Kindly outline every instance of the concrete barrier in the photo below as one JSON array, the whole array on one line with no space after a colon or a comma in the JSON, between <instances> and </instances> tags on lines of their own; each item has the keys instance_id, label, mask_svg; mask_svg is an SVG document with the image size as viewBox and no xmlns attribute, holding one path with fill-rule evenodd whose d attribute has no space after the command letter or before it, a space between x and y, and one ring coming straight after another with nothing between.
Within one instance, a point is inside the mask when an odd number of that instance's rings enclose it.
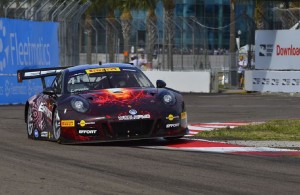
<instances>
[{"instance_id":1,"label":"concrete barrier","mask_svg":"<svg viewBox=\"0 0 300 195\"><path fill-rule=\"evenodd\" d=\"M269 92L292 93L299 93L300 91L300 71L292 70L287 71L273 70L246 70L245 73L245 89L248 91Z\"/></svg>"},{"instance_id":2,"label":"concrete barrier","mask_svg":"<svg viewBox=\"0 0 300 195\"><path fill-rule=\"evenodd\" d=\"M210 93L211 79L211 73L208 71L191 72L161 71L144 71L144 72L154 85L156 84L156 80L161 79L159 80L163 80L167 83L167 87L172 88L181 92L185 92L206 93Z\"/></svg>"}]
</instances>

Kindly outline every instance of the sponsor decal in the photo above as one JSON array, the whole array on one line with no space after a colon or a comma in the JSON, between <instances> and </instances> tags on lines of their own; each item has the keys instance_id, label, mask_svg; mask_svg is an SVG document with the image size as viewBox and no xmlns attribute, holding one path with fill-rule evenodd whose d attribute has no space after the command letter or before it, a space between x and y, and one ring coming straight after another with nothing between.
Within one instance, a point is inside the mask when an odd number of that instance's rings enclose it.
<instances>
[{"instance_id":1,"label":"sponsor decal","mask_svg":"<svg viewBox=\"0 0 300 195\"><path fill-rule=\"evenodd\" d=\"M82 127L86 126L87 125L93 125L96 123L94 122L87 122L83 120L82 120L78 123L76 123Z\"/></svg>"},{"instance_id":2,"label":"sponsor decal","mask_svg":"<svg viewBox=\"0 0 300 195\"><path fill-rule=\"evenodd\" d=\"M186 119L187 117L187 113L186 112L182 112L181 115L181 119Z\"/></svg>"},{"instance_id":3,"label":"sponsor decal","mask_svg":"<svg viewBox=\"0 0 300 195\"><path fill-rule=\"evenodd\" d=\"M138 112L134 109L130 109L132 110L129 110L129 113L132 115L136 115L137 113Z\"/></svg>"},{"instance_id":4,"label":"sponsor decal","mask_svg":"<svg viewBox=\"0 0 300 195\"><path fill-rule=\"evenodd\" d=\"M288 79L282 79L282 85L290 85L290 81L292 80Z\"/></svg>"},{"instance_id":5,"label":"sponsor decal","mask_svg":"<svg viewBox=\"0 0 300 195\"><path fill-rule=\"evenodd\" d=\"M117 72L121 71L120 68L116 67L111 67L109 68L103 68L89 69L85 70L87 74L99 73L104 72Z\"/></svg>"},{"instance_id":6,"label":"sponsor decal","mask_svg":"<svg viewBox=\"0 0 300 195\"><path fill-rule=\"evenodd\" d=\"M300 83L300 79L292 79L292 85L299 85Z\"/></svg>"},{"instance_id":7,"label":"sponsor decal","mask_svg":"<svg viewBox=\"0 0 300 195\"><path fill-rule=\"evenodd\" d=\"M268 78L262 78L262 85L269 85L270 81L270 79Z\"/></svg>"},{"instance_id":8,"label":"sponsor decal","mask_svg":"<svg viewBox=\"0 0 300 195\"><path fill-rule=\"evenodd\" d=\"M1 36L0 43L1 41L0 54L1 58L0 59L0 69L1 71L4 70L7 64L9 56L9 46L7 43L7 46L3 44L4 40L7 39L6 36L9 37L7 36L8 34L6 28L6 26L4 25L2 20L0 20L0 38Z\"/></svg>"},{"instance_id":9,"label":"sponsor decal","mask_svg":"<svg viewBox=\"0 0 300 195\"><path fill-rule=\"evenodd\" d=\"M279 85L279 79L272 79L271 81L271 85Z\"/></svg>"},{"instance_id":10,"label":"sponsor decal","mask_svg":"<svg viewBox=\"0 0 300 195\"><path fill-rule=\"evenodd\" d=\"M39 137L39 133L37 129L34 131L34 135L37 139Z\"/></svg>"},{"instance_id":11,"label":"sponsor decal","mask_svg":"<svg viewBox=\"0 0 300 195\"><path fill-rule=\"evenodd\" d=\"M165 118L171 121L172 121L176 118L179 118L179 116L175 116L171 114L169 114L168 117Z\"/></svg>"},{"instance_id":12,"label":"sponsor decal","mask_svg":"<svg viewBox=\"0 0 300 195\"><path fill-rule=\"evenodd\" d=\"M273 50L273 44L260 44L259 47L259 56L270 56L268 57L272 56Z\"/></svg>"},{"instance_id":13,"label":"sponsor decal","mask_svg":"<svg viewBox=\"0 0 300 195\"><path fill-rule=\"evenodd\" d=\"M41 133L41 137L48 137L48 132L46 131L42 131Z\"/></svg>"},{"instance_id":14,"label":"sponsor decal","mask_svg":"<svg viewBox=\"0 0 300 195\"><path fill-rule=\"evenodd\" d=\"M292 44L291 46L286 48L282 47L279 45L277 45L276 48L276 52L277 56L299 56L300 54L300 48L296 47L295 48Z\"/></svg>"},{"instance_id":15,"label":"sponsor decal","mask_svg":"<svg viewBox=\"0 0 300 195\"><path fill-rule=\"evenodd\" d=\"M10 80L6 80L5 83L5 94L7 97L10 96L12 86L10 82L8 81Z\"/></svg>"},{"instance_id":16,"label":"sponsor decal","mask_svg":"<svg viewBox=\"0 0 300 195\"><path fill-rule=\"evenodd\" d=\"M83 120L81 120L79 124L82 128L83 127L86 125L86 122Z\"/></svg>"},{"instance_id":17,"label":"sponsor decal","mask_svg":"<svg viewBox=\"0 0 300 195\"><path fill-rule=\"evenodd\" d=\"M45 103L42 102L39 106L38 111L39 111L45 114L48 118L52 119L52 113L48 108Z\"/></svg>"},{"instance_id":18,"label":"sponsor decal","mask_svg":"<svg viewBox=\"0 0 300 195\"><path fill-rule=\"evenodd\" d=\"M48 139L52 139L53 137L53 136L49 131L48 135Z\"/></svg>"},{"instance_id":19,"label":"sponsor decal","mask_svg":"<svg viewBox=\"0 0 300 195\"><path fill-rule=\"evenodd\" d=\"M84 88L75 89L71 89L72 94L73 92L77 92L86 91L90 89L86 87L82 87Z\"/></svg>"},{"instance_id":20,"label":"sponsor decal","mask_svg":"<svg viewBox=\"0 0 300 195\"><path fill-rule=\"evenodd\" d=\"M96 135L97 131L98 130L78 130L78 133L81 135Z\"/></svg>"},{"instance_id":21,"label":"sponsor decal","mask_svg":"<svg viewBox=\"0 0 300 195\"><path fill-rule=\"evenodd\" d=\"M179 127L180 123L177 123L173 124L166 124L166 128L172 128Z\"/></svg>"},{"instance_id":22,"label":"sponsor decal","mask_svg":"<svg viewBox=\"0 0 300 195\"><path fill-rule=\"evenodd\" d=\"M266 56L266 45L264 44L260 44L259 51L259 56Z\"/></svg>"},{"instance_id":23,"label":"sponsor decal","mask_svg":"<svg viewBox=\"0 0 300 195\"><path fill-rule=\"evenodd\" d=\"M149 119L150 118L150 114L147 114L143 115L132 115L118 116L118 119L121 120L130 120L145 119Z\"/></svg>"},{"instance_id":24,"label":"sponsor decal","mask_svg":"<svg viewBox=\"0 0 300 195\"><path fill-rule=\"evenodd\" d=\"M261 78L253 78L253 84L256 85L260 84Z\"/></svg>"},{"instance_id":25,"label":"sponsor decal","mask_svg":"<svg viewBox=\"0 0 300 195\"><path fill-rule=\"evenodd\" d=\"M61 120L61 127L74 127L75 125L75 121L73 120Z\"/></svg>"},{"instance_id":26,"label":"sponsor decal","mask_svg":"<svg viewBox=\"0 0 300 195\"><path fill-rule=\"evenodd\" d=\"M28 25L32 27L51 29L49 33L45 31L46 32L35 32L34 36L30 36L30 33L23 33L23 27L27 26L30 22L22 21L14 21L1 18L0 23L0 71L3 71L8 65L17 66L32 66L32 65L40 67L41 66L48 66L51 64L55 63L55 58L59 57L54 55L53 51L56 47L55 46L56 44L52 42L58 35L53 35L56 29L54 25L44 24L34 24Z\"/></svg>"}]
</instances>

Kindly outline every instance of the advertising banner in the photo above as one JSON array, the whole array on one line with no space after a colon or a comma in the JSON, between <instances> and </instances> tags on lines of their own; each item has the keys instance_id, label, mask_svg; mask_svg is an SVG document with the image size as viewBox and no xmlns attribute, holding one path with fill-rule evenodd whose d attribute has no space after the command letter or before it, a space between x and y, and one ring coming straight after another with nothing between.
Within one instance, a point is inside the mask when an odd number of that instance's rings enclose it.
<instances>
[{"instance_id":1,"label":"advertising banner","mask_svg":"<svg viewBox=\"0 0 300 195\"><path fill-rule=\"evenodd\" d=\"M256 69L273 70L300 70L300 38L299 40L300 34L300 30L257 30L255 36L255 59Z\"/></svg>"},{"instance_id":2,"label":"advertising banner","mask_svg":"<svg viewBox=\"0 0 300 195\"><path fill-rule=\"evenodd\" d=\"M60 66L59 61L59 54L58 31L59 24L55 22L36 22L30 21L0 18L0 104L11 104L24 103L31 96L41 91L42 87L40 79L28 80L23 81L23 83L17 83L17 78L16 74L17 70L21 69L44 68Z\"/></svg>"},{"instance_id":3,"label":"advertising banner","mask_svg":"<svg viewBox=\"0 0 300 195\"><path fill-rule=\"evenodd\" d=\"M245 89L248 91L270 92L296 93L300 93L300 76L299 71L278 71L256 70L246 70L245 73Z\"/></svg>"}]
</instances>

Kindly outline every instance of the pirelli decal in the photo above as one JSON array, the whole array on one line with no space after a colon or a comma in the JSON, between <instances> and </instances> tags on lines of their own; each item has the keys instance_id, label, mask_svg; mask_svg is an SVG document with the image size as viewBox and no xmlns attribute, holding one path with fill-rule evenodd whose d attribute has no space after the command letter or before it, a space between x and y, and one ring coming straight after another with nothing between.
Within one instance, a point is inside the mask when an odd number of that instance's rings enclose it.
<instances>
[{"instance_id":1,"label":"pirelli decal","mask_svg":"<svg viewBox=\"0 0 300 195\"><path fill-rule=\"evenodd\" d=\"M99 73L104 72L117 72L121 71L119 67L112 67L108 68L103 68L89 69L85 70L87 74Z\"/></svg>"},{"instance_id":2,"label":"pirelli decal","mask_svg":"<svg viewBox=\"0 0 300 195\"><path fill-rule=\"evenodd\" d=\"M75 127L75 121L73 120L61 120L61 127Z\"/></svg>"}]
</instances>

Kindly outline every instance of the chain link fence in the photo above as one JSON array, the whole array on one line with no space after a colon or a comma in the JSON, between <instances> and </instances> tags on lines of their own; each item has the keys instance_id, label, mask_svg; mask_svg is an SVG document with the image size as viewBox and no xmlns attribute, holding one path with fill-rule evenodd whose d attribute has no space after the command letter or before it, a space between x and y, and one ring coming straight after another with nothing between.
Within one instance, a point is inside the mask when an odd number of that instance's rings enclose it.
<instances>
[{"instance_id":1,"label":"chain link fence","mask_svg":"<svg viewBox=\"0 0 300 195\"><path fill-rule=\"evenodd\" d=\"M120 62L124 62L124 43L122 31L122 21L118 18L85 17L85 13L91 4L89 1L82 3L78 0L71 1L65 0L35 0L30 3L26 0L17 2L12 0L4 9L4 17L37 21L52 21L60 23L59 31L60 57L60 62L62 66L91 63ZM231 83L236 84L237 57L236 53L230 54L227 49L217 48L212 48L208 36L210 30L200 24L205 18L185 17L176 17L172 20L173 30L173 38L171 55L168 55L168 46L166 42L165 20L158 18L156 22L152 22L153 32L152 33L153 48L149 49L150 33L147 29L147 19L135 18L131 21L130 40L129 44L131 48L128 55L138 55L144 53L147 59L151 59L148 63L148 68L154 70L195 71L210 71L219 78L221 84ZM172 61L172 68L167 65L170 60ZM236 59L233 62L232 58Z\"/></svg>"},{"instance_id":2,"label":"chain link fence","mask_svg":"<svg viewBox=\"0 0 300 195\"><path fill-rule=\"evenodd\" d=\"M188 18L180 17L176 17L173 22L174 24L174 39L172 47L172 53L174 70L185 71L199 70L222 69L225 67L232 67L229 63L230 63L228 50L224 49L213 49L208 47L207 29L204 28L196 23L194 17ZM81 64L88 60L84 56L88 51L88 46L87 41L90 35L92 40L91 50L92 54L92 62L97 64L97 61L108 62L122 62L124 50L122 28L120 18L93 18L90 24L92 27L89 35L86 29L82 28L81 39ZM152 67L154 69L165 70L169 68L165 66L167 59L167 49L164 32L164 21L159 18L156 24L156 41L155 41L153 53L149 53L149 49L147 47L147 40L148 32L146 31L147 25L145 19L133 19L131 22L131 27L130 42L131 48L130 55L137 55L142 53L153 56ZM108 59L111 51L113 55L112 60ZM110 52L109 47L113 48ZM80 26L85 27L82 23Z\"/></svg>"},{"instance_id":3,"label":"chain link fence","mask_svg":"<svg viewBox=\"0 0 300 195\"><path fill-rule=\"evenodd\" d=\"M174 29L174 39L172 47L172 59L174 71L210 71L215 78L211 78L217 80L219 84L225 87L235 86L238 84L237 75L238 53L230 53L228 50L219 48L215 49L210 48L208 43L207 30L203 26L199 25L200 18L190 17L177 17L173 19ZM91 34L86 34L86 29L82 28L83 31L81 39L81 44L80 65L88 61L88 38L92 39L90 47L91 56L91 63L98 63L100 60L102 63L109 62L124 62L124 50L122 29L121 20L118 18L100 18L94 17L91 21ZM152 59L149 63L148 69L157 70L170 70L170 67L167 66L168 54L164 31L164 20L158 19L155 26L156 30L154 48L150 54L147 44L147 24L145 19L132 18L131 25L130 43L131 49L128 55L140 56L142 52L147 57L151 55ZM85 27L82 23L80 26Z\"/></svg>"}]
</instances>

